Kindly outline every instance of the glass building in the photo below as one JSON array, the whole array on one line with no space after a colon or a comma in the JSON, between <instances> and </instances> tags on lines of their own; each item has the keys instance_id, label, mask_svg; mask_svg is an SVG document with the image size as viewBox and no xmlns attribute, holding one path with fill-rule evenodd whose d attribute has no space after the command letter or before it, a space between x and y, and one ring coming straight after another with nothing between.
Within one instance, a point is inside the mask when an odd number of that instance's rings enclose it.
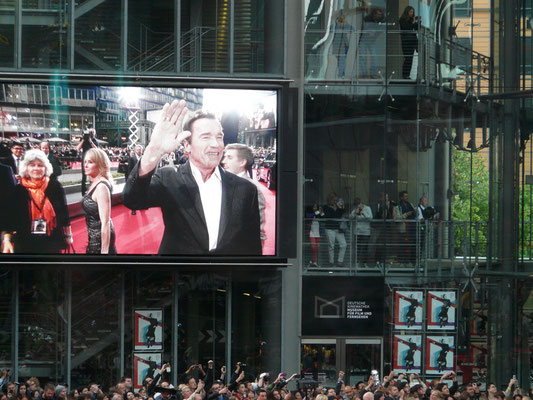
<instances>
[{"instance_id":1,"label":"glass building","mask_svg":"<svg viewBox=\"0 0 533 400\"><path fill-rule=\"evenodd\" d=\"M294 185L277 186L287 191L276 207L296 210L297 232L293 251L296 257L267 265L256 263L219 267L208 262L165 266L104 264L87 266L76 263L11 263L4 257L0 269L0 367L10 366L17 381L36 375L42 381L65 382L74 387L94 380L108 386L134 371L134 318L136 309L161 309L164 321L162 359L172 362L174 381L192 364L215 360L220 366L246 361L250 373L288 371L334 386L338 370L346 370L349 383L366 380L374 368L384 377L391 369L419 371L428 381L453 368L461 381L503 386L516 374L522 388L530 389L533 345L533 251L533 148L529 140L533 125L531 109L531 2L527 0L351 0L165 0L154 2L123 0L1 0L0 9L1 137L21 136L39 125L48 135L70 138L87 124L100 123L103 131L120 117L115 103L104 91L69 88L68 79L89 81L158 80L175 87L215 83L221 87L257 87L274 82L289 99L280 109L280 120L287 122L290 114L294 129L284 129L279 151L294 155L292 168L277 173L281 183L286 172L294 175ZM399 356L414 343L418 354L410 367ZM94 109L105 109L109 115L103 120L95 120ZM20 83L31 82L31 90L20 93ZM58 106L70 104L68 113Z\"/></svg>"}]
</instances>

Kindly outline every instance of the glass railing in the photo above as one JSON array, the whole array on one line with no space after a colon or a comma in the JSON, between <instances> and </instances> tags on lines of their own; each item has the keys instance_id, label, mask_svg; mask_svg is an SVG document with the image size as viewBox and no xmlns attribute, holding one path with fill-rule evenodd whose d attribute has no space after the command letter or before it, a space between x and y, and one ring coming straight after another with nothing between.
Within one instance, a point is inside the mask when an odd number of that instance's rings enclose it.
<instances>
[{"instance_id":1,"label":"glass railing","mask_svg":"<svg viewBox=\"0 0 533 400\"><path fill-rule=\"evenodd\" d=\"M445 87L474 96L488 92L490 87L491 58L453 41L447 40L436 41L434 35L425 29L407 36L405 31L387 29L387 24L373 24L365 29L321 30L307 30L305 38L305 74L307 83L327 81L342 84L350 83L363 84L388 84L394 81L416 82L423 84Z\"/></svg>"},{"instance_id":2,"label":"glass railing","mask_svg":"<svg viewBox=\"0 0 533 400\"><path fill-rule=\"evenodd\" d=\"M487 263L489 259L488 222L475 222L432 220L366 220L314 218L304 220L304 233L303 248L304 270L308 272L370 272L374 271L387 272L415 272L422 273L462 268L466 265Z\"/></svg>"}]
</instances>

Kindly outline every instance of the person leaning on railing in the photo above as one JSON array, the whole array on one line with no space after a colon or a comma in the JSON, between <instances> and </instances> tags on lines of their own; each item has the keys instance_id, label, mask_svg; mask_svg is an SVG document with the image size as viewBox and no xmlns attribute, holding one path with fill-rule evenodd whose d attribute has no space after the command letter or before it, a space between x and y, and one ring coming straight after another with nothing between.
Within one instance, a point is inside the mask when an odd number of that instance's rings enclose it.
<instances>
[{"instance_id":1,"label":"person leaning on railing","mask_svg":"<svg viewBox=\"0 0 533 400\"><path fill-rule=\"evenodd\" d=\"M335 220L342 218L344 214L344 202L338 197L336 193L333 192L328 195L327 204L323 206L324 217L328 219L325 224L325 228L328 239L329 245L328 249L329 253L329 260L330 266L334 266L335 254L335 242L338 242L339 246L338 261L337 265L342 266L347 245L344 233L340 228L340 222Z\"/></svg>"},{"instance_id":2,"label":"person leaning on railing","mask_svg":"<svg viewBox=\"0 0 533 400\"><path fill-rule=\"evenodd\" d=\"M308 231L311 249L311 260L309 263L309 267L318 267L318 255L319 247L321 239L321 226L319 220L320 219L325 217L324 211L316 202L310 207L306 210L306 218L311 219L311 221L308 225Z\"/></svg>"},{"instance_id":3,"label":"person leaning on railing","mask_svg":"<svg viewBox=\"0 0 533 400\"><path fill-rule=\"evenodd\" d=\"M417 212L414 206L409 202L408 193L407 191L401 191L399 194L399 201L396 210L396 219L403 222L398 222L397 226L398 242L399 247L398 248L397 258L400 263L409 263L414 264L416 261L416 254L415 250L416 242L416 228L415 224L411 222L416 219Z\"/></svg>"},{"instance_id":4,"label":"person leaning on railing","mask_svg":"<svg viewBox=\"0 0 533 400\"><path fill-rule=\"evenodd\" d=\"M404 56L404 60L402 70L402 77L405 79L410 79L412 65L413 61L414 53L418 46L418 38L417 33L419 26L418 22L419 18L415 16L415 9L411 6L407 6L399 20L399 23L401 31L401 35L402 51Z\"/></svg>"},{"instance_id":5,"label":"person leaning on railing","mask_svg":"<svg viewBox=\"0 0 533 400\"><path fill-rule=\"evenodd\" d=\"M370 222L373 217L371 208L363 203L360 198L354 198L354 208L349 217L356 220L354 232L356 243L356 247L357 263L366 263L369 261L368 252L368 246L371 233L371 227Z\"/></svg>"}]
</instances>

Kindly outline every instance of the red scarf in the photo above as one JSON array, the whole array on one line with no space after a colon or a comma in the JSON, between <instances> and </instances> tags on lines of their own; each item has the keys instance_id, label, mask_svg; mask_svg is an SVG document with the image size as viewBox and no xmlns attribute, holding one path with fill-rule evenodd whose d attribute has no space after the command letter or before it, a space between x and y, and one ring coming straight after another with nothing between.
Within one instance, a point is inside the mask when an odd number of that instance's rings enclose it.
<instances>
[{"instance_id":1,"label":"red scarf","mask_svg":"<svg viewBox=\"0 0 533 400\"><path fill-rule=\"evenodd\" d=\"M57 224L56 214L51 203L45 193L49 183L50 179L49 177L44 177L43 179L37 182L30 180L26 178L22 178L22 185L27 189L30 194L31 200L30 202L31 206L31 220L44 219L47 224L47 234L50 235L51 231L56 228Z\"/></svg>"}]
</instances>

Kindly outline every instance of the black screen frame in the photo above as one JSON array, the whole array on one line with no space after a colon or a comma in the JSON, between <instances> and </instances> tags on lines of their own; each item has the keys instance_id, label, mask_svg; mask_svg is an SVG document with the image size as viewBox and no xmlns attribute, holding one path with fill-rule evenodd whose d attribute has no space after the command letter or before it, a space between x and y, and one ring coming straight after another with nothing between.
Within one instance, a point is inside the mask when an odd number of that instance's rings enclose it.
<instances>
[{"instance_id":1,"label":"black screen frame","mask_svg":"<svg viewBox=\"0 0 533 400\"><path fill-rule=\"evenodd\" d=\"M291 81L275 78L271 79L196 77L146 76L130 75L84 74L12 73L0 73L0 81L5 84L20 84L65 85L70 87L83 86L110 86L167 87L184 88L270 90L277 92L277 150L276 233L276 255L243 256L200 255L194 256L147 254L92 255L80 254L0 254L0 262L15 264L41 264L116 265L125 263L141 266L149 265L193 267L210 267L215 266L237 268L244 266L269 267L286 266L288 258L296 258L296 232L297 198L295 160L296 148L288 148L296 145L297 141L288 137L296 134L294 129L297 123L297 113L293 112L295 101L295 89L289 88Z\"/></svg>"}]
</instances>

